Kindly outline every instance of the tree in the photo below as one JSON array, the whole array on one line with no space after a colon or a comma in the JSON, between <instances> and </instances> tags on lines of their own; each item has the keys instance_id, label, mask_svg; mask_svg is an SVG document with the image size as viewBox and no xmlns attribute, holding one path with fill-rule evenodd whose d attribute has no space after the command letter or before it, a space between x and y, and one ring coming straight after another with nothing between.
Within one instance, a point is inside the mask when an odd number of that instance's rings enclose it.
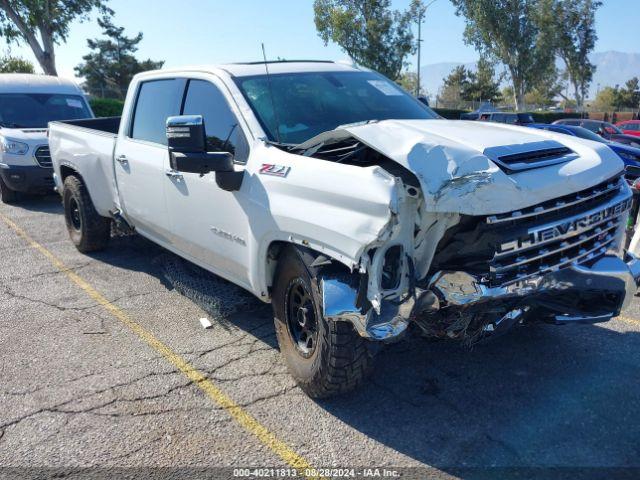
<instances>
[{"instance_id":1,"label":"tree","mask_svg":"<svg viewBox=\"0 0 640 480\"><path fill-rule=\"evenodd\" d=\"M621 104L619 86L613 87L607 86L602 89L598 93L594 102L592 106L598 110L605 111L610 111L617 110Z\"/></svg>"},{"instance_id":2,"label":"tree","mask_svg":"<svg viewBox=\"0 0 640 480\"><path fill-rule=\"evenodd\" d=\"M575 99L579 109L582 107L595 71L597 67L589 60L589 54L593 51L597 38L595 27L595 12L603 3L598 0L544 0L548 7L543 14L547 21L551 32L555 37L554 42L559 56L565 63L570 82L573 87Z\"/></svg>"},{"instance_id":3,"label":"tree","mask_svg":"<svg viewBox=\"0 0 640 480\"><path fill-rule=\"evenodd\" d=\"M516 109L522 108L526 93L553 61L553 50L549 44L549 36L544 34L539 21L539 0L451 0L456 8L456 14L466 18L465 40L467 44L474 45L480 53L501 62L506 66L513 86Z\"/></svg>"},{"instance_id":4,"label":"tree","mask_svg":"<svg viewBox=\"0 0 640 480\"><path fill-rule=\"evenodd\" d=\"M496 76L495 71L495 63L486 58L482 57L477 64L477 68L475 72L469 72L468 77L468 85L465 94L465 100L497 102L501 99L500 84L502 80L502 76Z\"/></svg>"},{"instance_id":5,"label":"tree","mask_svg":"<svg viewBox=\"0 0 640 480\"><path fill-rule=\"evenodd\" d=\"M565 87L565 84L555 65L551 63L547 73L540 78L525 95L525 102L529 105L535 105L541 107L547 107L556 105L558 97L564 97L562 93Z\"/></svg>"},{"instance_id":6,"label":"tree","mask_svg":"<svg viewBox=\"0 0 640 480\"><path fill-rule=\"evenodd\" d=\"M418 91L418 96L419 95L426 95L426 92L422 86L418 89L418 76L416 72L405 71L401 73L399 77L396 81L399 85L409 93L413 95Z\"/></svg>"},{"instance_id":7,"label":"tree","mask_svg":"<svg viewBox=\"0 0 640 480\"><path fill-rule=\"evenodd\" d=\"M449 75L443 79L443 85L439 97L441 101L452 103L457 103L469 99L470 73L462 64L453 69Z\"/></svg>"},{"instance_id":8,"label":"tree","mask_svg":"<svg viewBox=\"0 0 640 480\"><path fill-rule=\"evenodd\" d=\"M413 0L409 9L403 12L390 10L391 0L314 0L314 20L319 35L326 45L330 41L337 43L353 60L359 64L377 71L396 81L407 64L406 59L408 55L414 54L417 48L411 28L412 23L424 7L419 0Z\"/></svg>"},{"instance_id":9,"label":"tree","mask_svg":"<svg viewBox=\"0 0 640 480\"><path fill-rule=\"evenodd\" d=\"M0 57L0 73L24 73L31 74L35 73L34 65L27 60L22 58L9 55L4 56Z\"/></svg>"},{"instance_id":10,"label":"tree","mask_svg":"<svg viewBox=\"0 0 640 480\"><path fill-rule=\"evenodd\" d=\"M82 57L84 62L75 67L76 74L85 79L85 88L92 95L104 98L124 98L129 84L134 75L143 71L162 68L164 61L155 61L148 59L141 62L136 59L134 54L138 49L138 44L143 40L143 34L139 33L134 37L124 36L124 27L116 27L108 16L104 16L97 21L107 39L88 39L87 43L92 52Z\"/></svg>"},{"instance_id":11,"label":"tree","mask_svg":"<svg viewBox=\"0 0 640 480\"><path fill-rule=\"evenodd\" d=\"M70 24L75 20L85 20L91 11L96 8L105 13L113 13L105 5L105 0L0 0L0 36L4 37L7 42L27 43L30 47L45 74L52 75L57 75L55 60L55 45L65 42L68 36Z\"/></svg>"},{"instance_id":12,"label":"tree","mask_svg":"<svg viewBox=\"0 0 640 480\"><path fill-rule=\"evenodd\" d=\"M628 80L623 88L619 89L619 106L622 107L637 109L640 107L640 88L639 81L638 77L633 77L632 79Z\"/></svg>"}]
</instances>

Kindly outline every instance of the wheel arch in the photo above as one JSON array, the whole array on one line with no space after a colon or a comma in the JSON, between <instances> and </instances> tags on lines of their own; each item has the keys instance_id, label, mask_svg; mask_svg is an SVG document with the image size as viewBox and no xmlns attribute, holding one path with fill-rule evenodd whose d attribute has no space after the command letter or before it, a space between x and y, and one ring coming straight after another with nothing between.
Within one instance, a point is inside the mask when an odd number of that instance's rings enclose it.
<instances>
[{"instance_id":1,"label":"wheel arch","mask_svg":"<svg viewBox=\"0 0 640 480\"><path fill-rule=\"evenodd\" d=\"M263 274L261 279L266 288L266 295L270 300L279 261L283 252L288 247L293 248L297 253L313 277L317 276L321 269L329 269L348 274L353 273L352 264L343 258L337 257L309 246L303 245L287 240L276 239L271 241L266 248L264 255L260 264L263 269Z\"/></svg>"},{"instance_id":2,"label":"wheel arch","mask_svg":"<svg viewBox=\"0 0 640 480\"><path fill-rule=\"evenodd\" d=\"M60 180L63 185L65 180L68 176L73 175L78 176L80 180L84 182L84 179L83 179L81 174L80 173L76 168L65 163L60 164Z\"/></svg>"}]
</instances>

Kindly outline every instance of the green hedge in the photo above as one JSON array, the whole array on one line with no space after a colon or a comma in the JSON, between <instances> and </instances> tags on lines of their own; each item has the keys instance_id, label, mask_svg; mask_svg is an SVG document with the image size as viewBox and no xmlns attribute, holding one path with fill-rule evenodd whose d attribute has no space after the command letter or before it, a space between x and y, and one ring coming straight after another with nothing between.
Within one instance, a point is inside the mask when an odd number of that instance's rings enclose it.
<instances>
[{"instance_id":1,"label":"green hedge","mask_svg":"<svg viewBox=\"0 0 640 480\"><path fill-rule=\"evenodd\" d=\"M104 117L121 116L123 108L124 102L116 99L112 99L92 98L89 102L94 113L96 117Z\"/></svg>"},{"instance_id":2,"label":"green hedge","mask_svg":"<svg viewBox=\"0 0 640 480\"><path fill-rule=\"evenodd\" d=\"M91 107L97 117L121 116L124 103L122 100L112 99L91 98L90 103ZM574 118L580 115L575 113L555 112L531 112L535 121L539 123L552 123L553 121L565 118ZM435 108L434 111L446 119L460 119L461 114L469 112L467 110L455 109L449 109Z\"/></svg>"},{"instance_id":3,"label":"green hedge","mask_svg":"<svg viewBox=\"0 0 640 480\"><path fill-rule=\"evenodd\" d=\"M560 112L530 112L537 123L551 123L557 120L565 118L575 118L581 114ZM434 111L446 119L460 119L461 114L470 112L466 110L454 109L447 109L433 108Z\"/></svg>"},{"instance_id":4,"label":"green hedge","mask_svg":"<svg viewBox=\"0 0 640 480\"><path fill-rule=\"evenodd\" d=\"M537 123L553 123L554 121L566 118L580 118L582 114L574 112L572 113L562 112L531 112L534 119Z\"/></svg>"}]
</instances>

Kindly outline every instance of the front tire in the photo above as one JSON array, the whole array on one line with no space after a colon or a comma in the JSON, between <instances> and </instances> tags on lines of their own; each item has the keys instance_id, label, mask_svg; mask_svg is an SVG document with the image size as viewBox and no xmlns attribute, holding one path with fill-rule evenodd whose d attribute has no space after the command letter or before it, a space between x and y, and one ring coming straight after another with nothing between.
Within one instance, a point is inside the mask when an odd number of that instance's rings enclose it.
<instances>
[{"instance_id":1,"label":"front tire","mask_svg":"<svg viewBox=\"0 0 640 480\"><path fill-rule=\"evenodd\" d=\"M309 271L297 249L289 247L282 252L278 264L273 293L273 304L276 332L280 349L291 374L304 392L312 398L323 398L347 392L359 386L367 376L372 360L366 340L358 335L350 323L327 321L322 314L322 303L317 280Z\"/></svg>"},{"instance_id":2,"label":"front tire","mask_svg":"<svg viewBox=\"0 0 640 480\"><path fill-rule=\"evenodd\" d=\"M4 204L11 204L15 203L18 199L18 192L10 188L0 176L0 198Z\"/></svg>"},{"instance_id":3,"label":"front tire","mask_svg":"<svg viewBox=\"0 0 640 480\"><path fill-rule=\"evenodd\" d=\"M82 180L76 176L70 175L64 180L63 201L66 225L71 239L78 250L83 253L87 253L102 250L109 244L111 220L98 214Z\"/></svg>"}]
</instances>

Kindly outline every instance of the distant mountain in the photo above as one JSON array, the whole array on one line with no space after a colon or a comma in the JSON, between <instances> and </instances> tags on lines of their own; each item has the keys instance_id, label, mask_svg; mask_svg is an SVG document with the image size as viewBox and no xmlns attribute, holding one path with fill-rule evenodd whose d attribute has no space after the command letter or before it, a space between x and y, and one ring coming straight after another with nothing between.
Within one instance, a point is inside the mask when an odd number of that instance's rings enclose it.
<instances>
[{"instance_id":1,"label":"distant mountain","mask_svg":"<svg viewBox=\"0 0 640 480\"><path fill-rule=\"evenodd\" d=\"M623 85L629 79L635 76L640 77L640 53L629 53L614 51L592 53L591 60L597 67L588 97L595 98L599 83L600 88L607 86ZM476 66L475 62L468 63L445 62L427 65L421 68L421 83L430 95L435 95L442 84L442 80L458 65L463 65L467 68L474 70Z\"/></svg>"},{"instance_id":2,"label":"distant mountain","mask_svg":"<svg viewBox=\"0 0 640 480\"><path fill-rule=\"evenodd\" d=\"M595 53L591 56L591 60L597 67L591 87L590 92L590 97L594 99L599 83L601 88L608 86L623 85L626 81L635 76L640 77L640 53L628 53L613 51Z\"/></svg>"}]
</instances>

